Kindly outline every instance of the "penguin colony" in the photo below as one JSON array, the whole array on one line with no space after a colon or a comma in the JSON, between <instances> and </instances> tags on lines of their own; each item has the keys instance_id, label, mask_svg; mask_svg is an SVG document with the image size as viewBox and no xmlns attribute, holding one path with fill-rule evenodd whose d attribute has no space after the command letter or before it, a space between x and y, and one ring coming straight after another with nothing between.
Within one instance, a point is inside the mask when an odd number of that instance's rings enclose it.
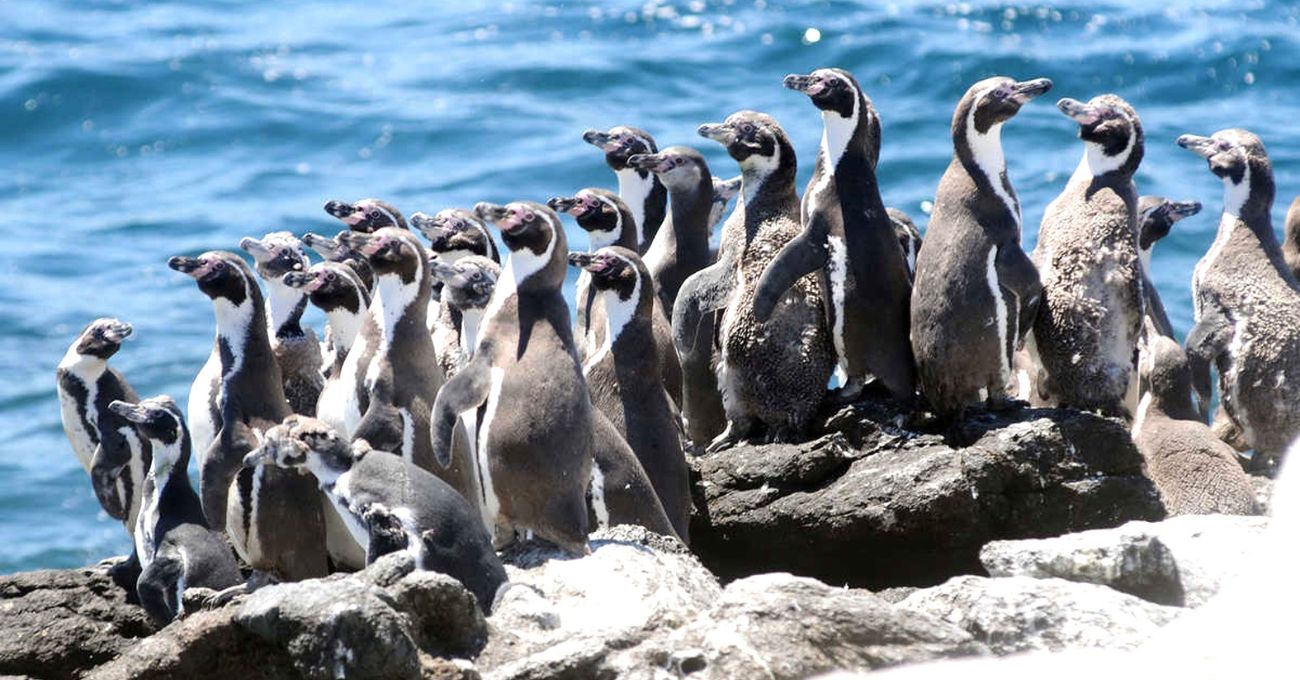
<instances>
[{"instance_id":1,"label":"penguin colony","mask_svg":"<svg viewBox=\"0 0 1300 680\"><path fill-rule=\"evenodd\" d=\"M541 538L579 556L596 527L632 522L688 542L691 507L687 456L744 442L800 441L819 407L848 404L865 394L896 401L916 426L953 425L973 412L1045 405L1093 410L1127 420L1153 478L1174 512L1249 512L1255 507L1245 472L1270 473L1300 430L1300 283L1300 199L1292 206L1280 244L1269 217L1276 190L1263 142L1241 128L1177 139L1225 184L1218 234L1192 275L1196 325L1180 346L1148 273L1154 245L1202 204L1140 195L1133 181L1147 144L1138 112L1115 94L1057 102L1083 145L1080 164L1044 215L1035 251L1023 251L1020 205L1004 157L1000 136L1022 107L1052 89L1051 80L993 77L974 84L957 103L951 122L953 157L939 181L924 241L908 215L887 206L880 192L882 120L853 74L832 67L784 79L820 112L824 130L810 183L799 195L795 151L780 122L761 112L740 111L698 130L736 161L740 176L722 181L694 147L660 147L647 131L625 126L580 135L603 152L619 190L590 187L539 202L525 200L405 215L384 200L328 201L324 210L348 227L336 235L273 233L239 242L254 264L227 250L169 259L212 302L216 331L211 355L193 381L186 412L165 395L142 399L109 363L133 327L110 317L94 321L75 339L56 370L64 429L106 513L124 522L136 549L117 568L160 622L181 614L184 587L243 588L357 569L395 550L464 582L486 612L507 577L496 551L519 539ZM560 291L569 266L579 270L576 322ZM569 250L561 217L567 213L586 234L586 249ZM301 322L308 303L325 312L322 340ZM197 491L185 471L192 456L200 472ZM1214 372L1221 406L1211 418Z\"/></svg>"}]
</instances>

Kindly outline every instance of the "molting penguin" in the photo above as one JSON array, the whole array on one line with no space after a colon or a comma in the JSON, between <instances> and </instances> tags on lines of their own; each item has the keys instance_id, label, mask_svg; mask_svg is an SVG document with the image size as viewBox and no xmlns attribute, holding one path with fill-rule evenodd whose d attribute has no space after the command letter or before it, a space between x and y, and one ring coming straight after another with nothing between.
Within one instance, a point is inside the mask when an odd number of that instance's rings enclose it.
<instances>
[{"instance_id":1,"label":"molting penguin","mask_svg":"<svg viewBox=\"0 0 1300 680\"><path fill-rule=\"evenodd\" d=\"M1296 279L1300 279L1300 196L1296 196L1289 208L1284 222L1284 233L1283 254L1289 270Z\"/></svg>"},{"instance_id":2,"label":"molting penguin","mask_svg":"<svg viewBox=\"0 0 1300 680\"><path fill-rule=\"evenodd\" d=\"M911 217L905 212L897 208L889 207L886 211L891 221L908 269L909 277L914 278L917 258L922 244L922 236Z\"/></svg>"},{"instance_id":3,"label":"molting penguin","mask_svg":"<svg viewBox=\"0 0 1300 680\"><path fill-rule=\"evenodd\" d=\"M430 265L432 274L443 286L443 298L444 308L449 315L451 335L444 339L444 349L435 348L439 364L448 380L472 357L483 315L491 298L501 271L500 265L494 260L478 255L470 255L459 259L453 263L445 262L439 257L431 258Z\"/></svg>"},{"instance_id":4,"label":"molting penguin","mask_svg":"<svg viewBox=\"0 0 1300 680\"><path fill-rule=\"evenodd\" d=\"M633 250L612 245L591 253L569 253L569 262L591 274L592 286L604 300L607 326L603 345L584 361L583 370L593 403L609 420L632 449L650 481L677 535L687 544L691 504L688 467L684 455L678 413L660 382L652 328L655 296L649 272Z\"/></svg>"},{"instance_id":5,"label":"molting penguin","mask_svg":"<svg viewBox=\"0 0 1300 680\"><path fill-rule=\"evenodd\" d=\"M1058 101L1058 108L1080 126L1078 134L1085 148L1081 162L1061 194L1046 207L1033 259L1039 270L1043 290L1039 312L1034 321L1034 349L1041 365L1040 386L1062 405L1099 410L1114 415L1123 413L1145 307L1136 228L1137 193L1132 179L1144 155L1143 129L1135 111L1116 95L1100 95L1086 104L1069 98Z\"/></svg>"},{"instance_id":6,"label":"molting penguin","mask_svg":"<svg viewBox=\"0 0 1300 680\"><path fill-rule=\"evenodd\" d=\"M698 151L690 147L674 146L655 154L639 154L627 159L630 167L653 172L668 189L670 213L644 256L644 262L653 279L664 309L671 311L683 280L711 263L708 243L713 200L713 182L707 163Z\"/></svg>"},{"instance_id":7,"label":"molting penguin","mask_svg":"<svg viewBox=\"0 0 1300 680\"><path fill-rule=\"evenodd\" d=\"M300 414L315 415L317 408L317 401L324 383L320 345L313 330L302 326L301 319L308 302L306 293L302 289L287 285L282 278L290 272L304 272L310 265L302 243L289 232L272 232L260 240L249 237L241 239L240 247L254 257L256 270L267 286L271 345L282 374L285 394L293 411Z\"/></svg>"},{"instance_id":8,"label":"molting penguin","mask_svg":"<svg viewBox=\"0 0 1300 680\"><path fill-rule=\"evenodd\" d=\"M588 523L585 494L592 472L592 406L576 355L569 313L560 289L565 277L566 241L558 216L546 206L529 202L514 202L504 207L480 202L475 212L499 228L509 254L481 325L473 358L438 392L432 419L434 449L440 462L447 464L458 415L485 406L475 437L484 509L484 521L499 543L509 543L515 532L529 531L576 554L585 554Z\"/></svg>"},{"instance_id":9,"label":"molting penguin","mask_svg":"<svg viewBox=\"0 0 1300 680\"><path fill-rule=\"evenodd\" d=\"M666 215L667 201L667 191L657 176L649 171L630 167L627 162L632 155L657 152L657 147L653 138L645 130L624 126L617 126L605 132L589 129L583 133L583 140L605 151L606 162L615 173L618 180L619 195L632 213L639 253L644 253L649 249L657 234Z\"/></svg>"},{"instance_id":10,"label":"molting penguin","mask_svg":"<svg viewBox=\"0 0 1300 680\"><path fill-rule=\"evenodd\" d=\"M239 584L242 579L233 555L220 535L209 528L198 496L191 485L187 472L191 451L191 442L179 408L170 397L164 395L139 402L114 401L108 406L117 416L132 423L140 438L149 442L153 455L143 489L143 505L134 534L136 551L142 567L136 586L141 605L158 624L164 625L183 613L183 593L186 588L198 587L222 590Z\"/></svg>"},{"instance_id":11,"label":"molting penguin","mask_svg":"<svg viewBox=\"0 0 1300 680\"><path fill-rule=\"evenodd\" d=\"M437 571L457 579L474 594L481 610L487 614L497 591L508 577L476 512L461 494L438 478L390 453L373 450L363 442L349 443L326 424L313 418L293 416L266 433L263 445L245 458L245 465L272 464L283 468L303 469L311 473L342 516L357 542L366 547L365 564L370 564L383 555L400 550L410 551L418 569Z\"/></svg>"},{"instance_id":12,"label":"molting penguin","mask_svg":"<svg viewBox=\"0 0 1300 680\"><path fill-rule=\"evenodd\" d=\"M768 440L788 441L797 438L820 403L834 363L818 280L810 276L800 279L778 303L767 322L760 322L752 312L758 279L781 247L799 234L799 207L794 185L797 159L784 131L769 115L741 110L720 124L701 125L699 134L723 144L740 165L742 173L741 205L725 223L719 262L693 275L683 286L674 310L673 329L679 353L693 352L697 342L708 342L700 337L701 319L711 312L723 310L719 320L721 349L716 370L727 419L726 430L711 444L712 449L751 437L757 425L766 425Z\"/></svg>"},{"instance_id":13,"label":"molting penguin","mask_svg":"<svg viewBox=\"0 0 1300 680\"><path fill-rule=\"evenodd\" d=\"M923 394L937 414L958 417L968 406L1007 406L1005 388L1011 374L1012 354L1031 324L1041 292L1038 273L1021 247L1021 214L1018 199L1008 177L1001 141L1002 126L1026 103L1049 90L1052 84L1047 78L1018 82L1005 76L982 80L966 90L952 117L953 158L940 181L926 235L927 246L917 256L915 283L912 292L911 340Z\"/></svg>"},{"instance_id":14,"label":"molting penguin","mask_svg":"<svg viewBox=\"0 0 1300 680\"><path fill-rule=\"evenodd\" d=\"M822 283L825 312L840 370L846 378L840 396L848 401L858 397L870 374L880 380L898 402L912 403L917 378L908 333L911 288L906 262L897 246L897 236L881 199L876 173L881 134L880 121L871 102L851 74L841 69L820 69L809 75L787 75L784 86L807 94L822 114L825 128L813 175L803 196L801 210L803 230L768 263L759 280L753 303L755 316L760 322L769 319L776 304L797 280L817 270Z\"/></svg>"},{"instance_id":15,"label":"molting penguin","mask_svg":"<svg viewBox=\"0 0 1300 680\"><path fill-rule=\"evenodd\" d=\"M407 223L400 211L390 204L378 199L368 198L352 203L336 200L329 200L324 207L325 211L338 219L348 226L350 230L363 233L371 233L386 227L408 228Z\"/></svg>"},{"instance_id":16,"label":"molting penguin","mask_svg":"<svg viewBox=\"0 0 1300 680\"><path fill-rule=\"evenodd\" d=\"M1195 201L1173 201L1157 196L1142 196L1138 203L1138 244L1143 273L1143 288L1146 305L1146 317L1152 320L1155 330L1161 335L1173 337L1174 332L1158 292L1150 278L1150 264L1152 251L1155 243L1167 236L1175 223L1200 212L1202 205Z\"/></svg>"},{"instance_id":17,"label":"molting penguin","mask_svg":"<svg viewBox=\"0 0 1300 680\"><path fill-rule=\"evenodd\" d=\"M1271 223L1270 213L1275 190L1270 162L1260 138L1245 130L1229 128L1208 137L1182 135L1177 143L1208 160L1210 171L1222 179L1225 189L1224 210L1213 245L1195 267L1192 281L1195 324L1185 341L1195 389L1204 414L1210 395L1210 366L1218 368L1221 404L1254 454L1249 464L1253 471L1270 472L1300 431L1300 331L1294 320L1300 317L1300 295L1286 266Z\"/></svg>"},{"instance_id":18,"label":"molting penguin","mask_svg":"<svg viewBox=\"0 0 1300 680\"><path fill-rule=\"evenodd\" d=\"M1228 514L1256 514L1257 510L1253 487L1237 461L1235 451L1217 438L1199 418L1191 399L1191 375L1184 352L1173 339L1150 331L1143 339L1144 347L1139 369L1144 387L1144 394L1134 422L1133 437L1146 462L1147 472L1158 488L1170 515L1223 513Z\"/></svg>"},{"instance_id":19,"label":"molting penguin","mask_svg":"<svg viewBox=\"0 0 1300 680\"><path fill-rule=\"evenodd\" d=\"M336 239L319 235L314 233L308 233L303 236L302 240L303 244L314 251L326 261L340 263L346 265L361 279L366 291L372 291L374 282L374 274L367 258L361 254L341 243Z\"/></svg>"},{"instance_id":20,"label":"molting penguin","mask_svg":"<svg viewBox=\"0 0 1300 680\"><path fill-rule=\"evenodd\" d=\"M221 381L214 397L220 408L216 434L207 453L199 458L201 499L205 517L213 529L227 532L238 554L256 570L291 580L323 576L327 565L321 507L314 486L301 475L263 466L253 469L242 469L242 458L255 447L262 432L283 420L291 413L283 391L281 375L268 338L265 305L252 271L242 259L229 252L209 251L197 257L171 257L168 266L194 278L200 290L212 300L216 319L216 341Z\"/></svg>"}]
</instances>

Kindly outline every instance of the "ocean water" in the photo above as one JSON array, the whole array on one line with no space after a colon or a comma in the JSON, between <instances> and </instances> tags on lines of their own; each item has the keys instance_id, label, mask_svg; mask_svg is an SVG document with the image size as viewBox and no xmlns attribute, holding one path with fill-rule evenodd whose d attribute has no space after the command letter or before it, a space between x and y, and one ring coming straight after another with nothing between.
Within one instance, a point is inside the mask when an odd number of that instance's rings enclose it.
<instances>
[{"instance_id":1,"label":"ocean water","mask_svg":"<svg viewBox=\"0 0 1300 680\"><path fill-rule=\"evenodd\" d=\"M87 564L129 548L123 527L101 512L61 430L53 369L83 324L100 315L115 315L136 325L136 334L113 361L144 396L164 392L183 398L210 348L212 309L189 279L166 268L167 256L236 247L239 237L281 229L333 233L341 226L320 209L325 200L383 196L408 214L488 200L542 199L590 185L614 186L600 152L580 141L583 128L630 124L648 129L661 143L697 145L721 177L738 172L719 147L696 136L695 127L746 107L771 113L783 123L800 153L802 179L809 174L821 131L820 117L805 97L781 88L784 74L835 65L852 70L872 97L884 123L880 176L885 201L909 211L923 228L929 201L951 154L951 109L970 83L994 74L1054 79L1050 96L1027 106L1003 133L1010 175L1023 205L1026 249L1032 247L1043 209L1061 188L1082 155L1073 124L1051 105L1057 97L1117 92L1137 107L1148 138L1138 189L1207 204L1203 214L1180 223L1155 252L1153 276L1181 336L1191 324L1189 285L1192 267L1213 240L1222 190L1200 160L1172 143L1179 134L1242 126L1261 134L1271 153L1279 192L1275 225L1300 187L1300 8L1285 2L1076 3L1049 5L990 2L865 4L835 1L696 0L688 2L441 3L435 8L395 2L346 3L116 2L6 0L0 38L0 185L6 223L0 230L0 547L0 572Z\"/></svg>"}]
</instances>

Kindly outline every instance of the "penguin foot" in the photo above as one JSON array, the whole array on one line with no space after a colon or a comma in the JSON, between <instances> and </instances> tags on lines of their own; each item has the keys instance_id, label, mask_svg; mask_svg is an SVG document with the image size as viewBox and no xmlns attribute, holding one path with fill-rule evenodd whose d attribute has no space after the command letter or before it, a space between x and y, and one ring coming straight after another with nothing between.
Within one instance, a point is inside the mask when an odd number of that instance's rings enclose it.
<instances>
[{"instance_id":1,"label":"penguin foot","mask_svg":"<svg viewBox=\"0 0 1300 680\"><path fill-rule=\"evenodd\" d=\"M266 586L278 584L281 581L273 573L254 569L244 585L247 593L252 593L261 588Z\"/></svg>"},{"instance_id":2,"label":"penguin foot","mask_svg":"<svg viewBox=\"0 0 1300 680\"><path fill-rule=\"evenodd\" d=\"M739 425L734 421L729 420L725 430L709 444L704 453L714 453L729 448L745 441L748 433L748 427Z\"/></svg>"}]
</instances>

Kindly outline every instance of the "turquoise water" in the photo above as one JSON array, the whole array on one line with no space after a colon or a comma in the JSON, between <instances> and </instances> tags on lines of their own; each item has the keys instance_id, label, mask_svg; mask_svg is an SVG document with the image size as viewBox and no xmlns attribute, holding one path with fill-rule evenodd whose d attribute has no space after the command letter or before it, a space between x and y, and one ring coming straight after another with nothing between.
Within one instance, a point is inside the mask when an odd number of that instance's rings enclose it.
<instances>
[{"instance_id":1,"label":"turquoise water","mask_svg":"<svg viewBox=\"0 0 1300 680\"><path fill-rule=\"evenodd\" d=\"M662 143L697 145L723 177L735 174L735 163L693 131L742 107L767 111L782 121L796 144L806 179L820 135L820 118L805 98L780 87L785 73L835 65L853 70L873 98L885 125L880 177L886 201L925 221L924 208L951 154L948 125L954 103L971 83L986 76L1051 77L1057 85L1047 100L1117 91L1142 115L1149 146L1138 180L1140 191L1205 202L1206 212L1179 224L1155 254L1153 275L1180 335L1191 323L1189 280L1194 263L1212 241L1222 191L1199 159L1173 145L1176 135L1243 125L1262 135L1273 159L1279 193L1275 224L1300 188L1300 9L1282 2L1186 2L1152 10L1105 2L1048 6L974 2L867 6L845 2L674 2L475 3L416 9L406 3L54 2L6 0L0 38L0 195L7 197L0 234L0 462L0 571L85 564L129 549L124 530L101 512L62 434L53 384L53 368L81 327L95 316L115 315L136 325L136 335L114 361L142 394L167 392L182 398L211 346L212 310L188 279L165 268L167 256L235 246L239 238L276 229L334 231L340 227L320 209L326 198L386 197L408 214L483 200L541 199L590 185L614 185L598 151L580 142L582 129L627 123L646 128ZM1041 214L1076 165L1081 152L1072 124L1046 101L1027 106L1004 133L1011 176L1024 206L1026 248L1032 246Z\"/></svg>"}]
</instances>

